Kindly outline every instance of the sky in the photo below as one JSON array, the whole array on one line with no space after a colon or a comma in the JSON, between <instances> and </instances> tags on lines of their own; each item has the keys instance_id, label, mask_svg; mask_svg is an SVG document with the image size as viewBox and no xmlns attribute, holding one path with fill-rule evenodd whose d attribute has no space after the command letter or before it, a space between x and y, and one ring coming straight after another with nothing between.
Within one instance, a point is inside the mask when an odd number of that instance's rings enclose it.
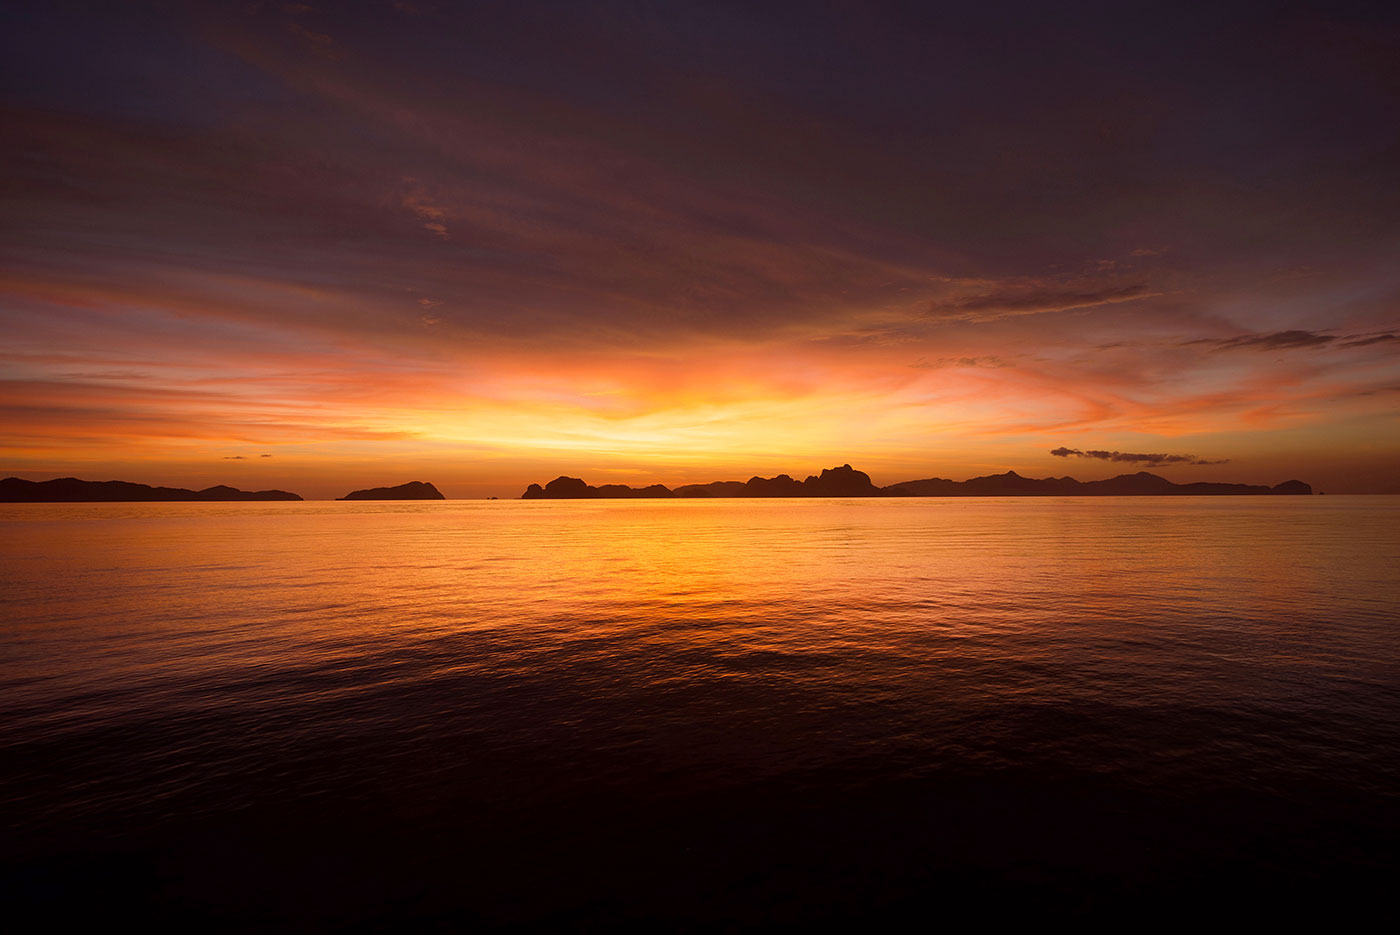
<instances>
[{"instance_id":1,"label":"sky","mask_svg":"<svg viewBox=\"0 0 1400 935\"><path fill-rule=\"evenodd\" d=\"M681 483L812 472L847 461L880 483L1005 472L1093 479L1146 469L1178 481L1307 482L1328 493L1400 491L1400 8L1393 4L501 2L7 4L1 14L4 146L0 154L0 474L295 491L316 498L415 479L434 482L449 497L511 496L562 473L600 483Z\"/></svg>"}]
</instances>

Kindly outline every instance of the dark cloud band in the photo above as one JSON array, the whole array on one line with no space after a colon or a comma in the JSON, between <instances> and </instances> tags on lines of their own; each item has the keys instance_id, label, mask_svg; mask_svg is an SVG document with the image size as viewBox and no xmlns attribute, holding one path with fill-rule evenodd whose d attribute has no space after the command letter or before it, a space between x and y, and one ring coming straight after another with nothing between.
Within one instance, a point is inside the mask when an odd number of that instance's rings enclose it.
<instances>
[{"instance_id":1,"label":"dark cloud band","mask_svg":"<svg viewBox=\"0 0 1400 935\"><path fill-rule=\"evenodd\" d=\"M1342 336L1303 330L1289 330L1270 333L1249 334L1227 339L1205 338L1184 342L1189 345L1208 345L1217 350L1250 349L1268 351L1336 346L1351 348L1400 341L1400 335L1387 332Z\"/></svg>"},{"instance_id":2,"label":"dark cloud band","mask_svg":"<svg viewBox=\"0 0 1400 935\"><path fill-rule=\"evenodd\" d=\"M1208 465L1228 464L1228 459L1214 460L1201 459L1193 455L1185 455L1158 453L1128 453L1116 451L1070 449L1065 446L1051 450L1051 454L1058 457L1072 457L1095 459L1116 462L1134 463L1155 466L1167 464Z\"/></svg>"}]
</instances>

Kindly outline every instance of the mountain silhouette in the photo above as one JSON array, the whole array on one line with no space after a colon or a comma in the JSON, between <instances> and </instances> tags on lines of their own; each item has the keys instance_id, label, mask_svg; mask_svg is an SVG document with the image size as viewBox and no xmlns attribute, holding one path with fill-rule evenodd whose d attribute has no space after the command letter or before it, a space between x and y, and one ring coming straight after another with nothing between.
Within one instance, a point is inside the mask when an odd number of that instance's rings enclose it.
<instances>
[{"instance_id":1,"label":"mountain silhouette","mask_svg":"<svg viewBox=\"0 0 1400 935\"><path fill-rule=\"evenodd\" d=\"M442 500L446 499L430 482L412 481L393 487L382 487L356 490L337 500Z\"/></svg>"},{"instance_id":2,"label":"mountain silhouette","mask_svg":"<svg viewBox=\"0 0 1400 935\"><path fill-rule=\"evenodd\" d=\"M543 486L531 483L521 499L598 499L671 497L696 498L763 497L940 497L963 496L1149 496L1180 495L1310 495L1313 489L1303 481L1289 480L1273 487L1234 483L1196 482L1181 485L1145 471L1085 483L1070 477L1036 479L1024 477L1014 471L956 481L940 478L907 481L881 488L874 485L868 475L845 463L799 482L785 473L771 478L753 477L746 482L726 481L678 486L673 491L660 484L637 488L616 484L593 487L580 478L561 476Z\"/></svg>"},{"instance_id":3,"label":"mountain silhouette","mask_svg":"<svg viewBox=\"0 0 1400 935\"><path fill-rule=\"evenodd\" d=\"M159 487L121 481L86 481L70 477L36 482L10 477L0 480L0 502L101 502L272 501L303 500L300 495L280 490L244 491L225 485L219 485L197 491L181 488Z\"/></svg>"},{"instance_id":4,"label":"mountain silhouette","mask_svg":"<svg viewBox=\"0 0 1400 935\"><path fill-rule=\"evenodd\" d=\"M939 478L902 482L883 489L889 493L913 496L1082 496L1103 495L1126 496L1181 495L1223 495L1312 494L1311 485L1295 480L1285 482L1274 487L1233 483L1199 482L1176 484L1158 475L1143 471L1096 481L1080 482L1071 477L1037 479L1022 477L1011 470L1003 474L975 477L961 483Z\"/></svg>"}]
</instances>

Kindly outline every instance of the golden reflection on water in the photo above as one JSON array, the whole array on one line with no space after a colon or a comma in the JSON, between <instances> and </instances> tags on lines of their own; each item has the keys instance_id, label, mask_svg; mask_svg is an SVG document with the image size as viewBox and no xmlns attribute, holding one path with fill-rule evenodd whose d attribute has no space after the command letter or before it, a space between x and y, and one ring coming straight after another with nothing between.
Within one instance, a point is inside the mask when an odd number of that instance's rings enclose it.
<instances>
[{"instance_id":1,"label":"golden reflection on water","mask_svg":"<svg viewBox=\"0 0 1400 935\"><path fill-rule=\"evenodd\" d=\"M1297 652L1287 635L1313 612L1329 613L1343 601L1359 627L1375 625L1369 614L1394 604L1399 498L1085 498L1081 499L774 500L365 503L11 505L0 508L7 628L3 673L8 690L54 697L92 687L289 664L301 653L324 659L374 648L410 647L442 635L499 630L547 641L606 638L784 653L921 646L927 659L977 652L1078 654L1113 643L1118 653L1149 653L1166 642L1190 644L1193 625L1218 635L1233 625L1247 638L1219 644L1218 652ZM1170 634L1155 627L1169 616Z\"/></svg>"}]
</instances>

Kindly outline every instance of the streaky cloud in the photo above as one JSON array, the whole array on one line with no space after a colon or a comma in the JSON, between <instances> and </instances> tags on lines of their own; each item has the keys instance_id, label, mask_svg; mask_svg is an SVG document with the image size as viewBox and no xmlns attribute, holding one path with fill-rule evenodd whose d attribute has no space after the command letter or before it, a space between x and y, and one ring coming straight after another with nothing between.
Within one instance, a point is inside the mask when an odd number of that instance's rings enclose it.
<instances>
[{"instance_id":1,"label":"streaky cloud","mask_svg":"<svg viewBox=\"0 0 1400 935\"><path fill-rule=\"evenodd\" d=\"M1199 465L1216 465L1229 463L1229 459L1210 460L1199 458L1194 455L1155 453L1131 453L1101 450L1083 450L1061 447L1049 451L1053 456L1065 458L1073 457L1103 460L1111 462L1136 463L1157 466L1168 464Z\"/></svg>"},{"instance_id":2,"label":"streaky cloud","mask_svg":"<svg viewBox=\"0 0 1400 935\"><path fill-rule=\"evenodd\" d=\"M1288 330L1270 333L1249 334L1227 339L1198 339L1186 343L1197 345L1209 345L1218 350L1254 349L1263 351L1323 347L1330 345L1337 340L1336 336L1304 330Z\"/></svg>"},{"instance_id":3,"label":"streaky cloud","mask_svg":"<svg viewBox=\"0 0 1400 935\"><path fill-rule=\"evenodd\" d=\"M1348 348L1363 347L1388 342L1395 342L1400 341L1400 335L1393 333L1384 333L1376 335L1358 336L1351 340L1346 341L1342 346Z\"/></svg>"},{"instance_id":4,"label":"streaky cloud","mask_svg":"<svg viewBox=\"0 0 1400 935\"><path fill-rule=\"evenodd\" d=\"M993 321L1001 318L1051 313L1133 301L1157 296L1162 293L1149 292L1145 283L1092 288L1066 288L1044 287L995 289L990 292L968 296L945 303L934 301L929 312L935 318L962 319L972 321Z\"/></svg>"}]
</instances>

